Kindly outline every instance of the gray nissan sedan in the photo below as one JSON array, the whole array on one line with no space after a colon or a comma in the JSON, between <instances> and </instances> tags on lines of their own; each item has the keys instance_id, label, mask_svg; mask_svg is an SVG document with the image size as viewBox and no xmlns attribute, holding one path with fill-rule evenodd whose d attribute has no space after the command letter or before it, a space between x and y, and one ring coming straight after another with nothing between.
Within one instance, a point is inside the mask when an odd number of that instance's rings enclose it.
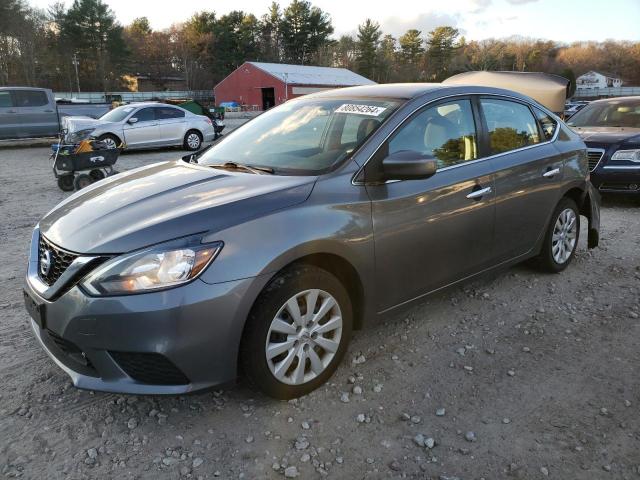
<instances>
[{"instance_id":1,"label":"gray nissan sedan","mask_svg":"<svg viewBox=\"0 0 640 480\"><path fill-rule=\"evenodd\" d=\"M578 242L581 215L588 220L588 246L596 247L599 235L599 196L590 184L585 144L550 111L527 96L496 88L431 84L401 84L339 89L294 99L255 118L195 158L157 163L110 177L76 193L47 213L33 232L24 296L34 333L44 349L79 388L141 394L179 394L228 383L241 372L266 394L283 399L301 396L322 385L333 374L347 350L352 331L421 300L430 294L488 271L531 259L549 272L560 272L572 261Z\"/></svg>"}]
</instances>

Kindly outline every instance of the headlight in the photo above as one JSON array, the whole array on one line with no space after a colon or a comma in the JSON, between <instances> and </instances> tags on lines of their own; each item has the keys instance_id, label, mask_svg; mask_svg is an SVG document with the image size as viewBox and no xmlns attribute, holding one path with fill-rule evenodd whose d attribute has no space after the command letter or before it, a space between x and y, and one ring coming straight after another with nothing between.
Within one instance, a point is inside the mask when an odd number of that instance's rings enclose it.
<instances>
[{"instance_id":1,"label":"headlight","mask_svg":"<svg viewBox=\"0 0 640 480\"><path fill-rule=\"evenodd\" d=\"M611 160L622 161L640 162L640 149L630 149L628 150L618 150L612 155Z\"/></svg>"},{"instance_id":2,"label":"headlight","mask_svg":"<svg viewBox=\"0 0 640 480\"><path fill-rule=\"evenodd\" d=\"M70 143L73 143L78 142L85 139L89 137L91 133L96 129L94 128L86 128L88 129L84 129L69 133L67 139Z\"/></svg>"},{"instance_id":3,"label":"headlight","mask_svg":"<svg viewBox=\"0 0 640 480\"><path fill-rule=\"evenodd\" d=\"M222 248L223 242L200 244L192 238L171 242L113 258L95 270L82 281L81 286L92 295L118 295L139 293L172 287L189 282L198 276L215 258Z\"/></svg>"}]
</instances>

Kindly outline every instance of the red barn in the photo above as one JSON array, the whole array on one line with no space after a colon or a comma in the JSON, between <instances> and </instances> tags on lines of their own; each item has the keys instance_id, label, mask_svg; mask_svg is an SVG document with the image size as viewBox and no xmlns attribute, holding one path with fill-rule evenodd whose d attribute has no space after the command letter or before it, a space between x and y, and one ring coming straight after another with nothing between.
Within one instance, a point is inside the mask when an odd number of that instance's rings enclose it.
<instances>
[{"instance_id":1,"label":"red barn","mask_svg":"<svg viewBox=\"0 0 640 480\"><path fill-rule=\"evenodd\" d=\"M214 93L217 106L225 102L233 102L262 110L265 110L295 97L324 90L342 87L372 84L376 83L345 68L338 68L254 62L246 62L215 86Z\"/></svg>"}]
</instances>

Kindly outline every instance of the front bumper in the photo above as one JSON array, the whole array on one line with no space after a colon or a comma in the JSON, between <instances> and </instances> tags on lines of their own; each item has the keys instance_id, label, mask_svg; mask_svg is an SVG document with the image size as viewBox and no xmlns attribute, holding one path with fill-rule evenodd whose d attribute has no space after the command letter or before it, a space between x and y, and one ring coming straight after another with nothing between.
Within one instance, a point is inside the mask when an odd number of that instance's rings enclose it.
<instances>
[{"instance_id":1,"label":"front bumper","mask_svg":"<svg viewBox=\"0 0 640 480\"><path fill-rule=\"evenodd\" d=\"M259 277L215 284L208 284L198 279L180 287L152 293L113 297L90 297L77 284L45 298L32 277L38 256L30 256L29 271L24 287L27 301L31 298L42 312L42 317L32 314L31 326L39 343L60 368L70 376L74 385L84 389L137 394L180 394L229 383L235 379L239 344L244 324L255 294L261 287L263 279Z\"/></svg>"},{"instance_id":2,"label":"front bumper","mask_svg":"<svg viewBox=\"0 0 640 480\"><path fill-rule=\"evenodd\" d=\"M622 166L605 164L596 168L591 174L591 180L593 184L600 192L607 193L636 194L640 194L640 166Z\"/></svg>"}]
</instances>

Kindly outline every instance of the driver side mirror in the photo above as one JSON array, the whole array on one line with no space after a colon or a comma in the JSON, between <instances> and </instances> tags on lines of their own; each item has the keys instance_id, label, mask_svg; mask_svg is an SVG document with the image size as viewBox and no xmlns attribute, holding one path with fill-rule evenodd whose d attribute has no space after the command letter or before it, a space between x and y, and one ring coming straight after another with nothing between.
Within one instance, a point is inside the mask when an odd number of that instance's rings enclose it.
<instances>
[{"instance_id":1,"label":"driver side mirror","mask_svg":"<svg viewBox=\"0 0 640 480\"><path fill-rule=\"evenodd\" d=\"M129 125L130 124L134 124L138 122L138 118L134 117L133 117L128 120Z\"/></svg>"},{"instance_id":2,"label":"driver side mirror","mask_svg":"<svg viewBox=\"0 0 640 480\"><path fill-rule=\"evenodd\" d=\"M382 164L382 175L385 180L406 180L425 179L433 176L436 172L438 167L436 158L429 155L424 155L419 152L408 150L401 150L390 155L383 159Z\"/></svg>"}]
</instances>

